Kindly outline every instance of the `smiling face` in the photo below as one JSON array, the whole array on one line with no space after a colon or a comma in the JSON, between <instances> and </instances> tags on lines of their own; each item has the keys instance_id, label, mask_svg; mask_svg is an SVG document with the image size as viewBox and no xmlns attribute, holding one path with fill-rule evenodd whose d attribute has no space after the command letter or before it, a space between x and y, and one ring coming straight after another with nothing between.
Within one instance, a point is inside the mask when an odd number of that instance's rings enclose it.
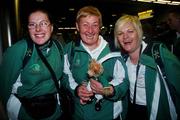
<instances>
[{"instance_id":1,"label":"smiling face","mask_svg":"<svg viewBox=\"0 0 180 120\"><path fill-rule=\"evenodd\" d=\"M136 57L136 59L139 55L140 47L142 42L143 32L141 23L138 17L137 16L129 15L124 15L118 19L115 24L114 32L115 40L115 47L120 48L122 48L126 53L130 55L130 57Z\"/></svg>"},{"instance_id":2,"label":"smiling face","mask_svg":"<svg viewBox=\"0 0 180 120\"><path fill-rule=\"evenodd\" d=\"M138 48L139 48L141 40L140 42L139 38L138 33L134 26L131 22L127 22L129 23L126 23L117 29L120 29L117 32L117 40L122 48L128 53L130 54L136 51L137 49Z\"/></svg>"},{"instance_id":3,"label":"smiling face","mask_svg":"<svg viewBox=\"0 0 180 120\"><path fill-rule=\"evenodd\" d=\"M41 11L38 11L31 13L28 19L28 28L29 34L33 42L39 45L42 45L47 42L50 38L53 31L53 27L52 24L51 24L47 14Z\"/></svg>"},{"instance_id":4,"label":"smiling face","mask_svg":"<svg viewBox=\"0 0 180 120\"><path fill-rule=\"evenodd\" d=\"M85 17L81 17L77 23L76 24L77 30L79 31L82 41L89 49L93 49L97 47L99 43L99 39L100 27L100 21L98 16L90 15L89 15Z\"/></svg>"}]
</instances>

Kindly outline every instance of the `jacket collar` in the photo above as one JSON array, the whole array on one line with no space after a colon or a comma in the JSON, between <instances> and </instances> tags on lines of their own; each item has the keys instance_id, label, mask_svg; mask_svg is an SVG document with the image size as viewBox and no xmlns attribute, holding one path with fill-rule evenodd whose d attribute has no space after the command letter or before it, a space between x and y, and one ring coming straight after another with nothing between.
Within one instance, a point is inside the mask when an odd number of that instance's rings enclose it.
<instances>
[{"instance_id":1,"label":"jacket collar","mask_svg":"<svg viewBox=\"0 0 180 120\"><path fill-rule=\"evenodd\" d=\"M156 64L152 56L151 55L153 54L149 53L144 53L146 49L147 48L148 48L148 44L146 44L143 40L142 45L142 52L140 58L140 63L149 67L156 69ZM151 52L151 47L150 50L147 51L150 52Z\"/></svg>"}]
</instances>

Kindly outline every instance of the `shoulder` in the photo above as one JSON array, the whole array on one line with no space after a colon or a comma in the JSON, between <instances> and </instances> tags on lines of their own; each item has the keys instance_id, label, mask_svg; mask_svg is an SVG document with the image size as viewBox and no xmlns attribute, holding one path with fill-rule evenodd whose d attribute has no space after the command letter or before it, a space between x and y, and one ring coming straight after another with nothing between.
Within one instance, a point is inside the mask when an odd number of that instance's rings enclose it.
<instances>
[{"instance_id":1,"label":"shoulder","mask_svg":"<svg viewBox=\"0 0 180 120\"><path fill-rule=\"evenodd\" d=\"M122 56L118 57L116 62L120 62L118 63L122 64L123 67L126 68L126 64Z\"/></svg>"},{"instance_id":2,"label":"shoulder","mask_svg":"<svg viewBox=\"0 0 180 120\"><path fill-rule=\"evenodd\" d=\"M67 51L70 51L72 45L72 41L68 43L64 46L64 52L67 53L69 52Z\"/></svg>"},{"instance_id":3,"label":"shoulder","mask_svg":"<svg viewBox=\"0 0 180 120\"><path fill-rule=\"evenodd\" d=\"M169 52L169 48L168 50L167 47L163 44L162 43L159 47L160 55L162 59L163 62L165 63L169 61L170 63L170 61L173 62L174 61L179 62L179 61L175 55L170 51Z\"/></svg>"},{"instance_id":4,"label":"shoulder","mask_svg":"<svg viewBox=\"0 0 180 120\"><path fill-rule=\"evenodd\" d=\"M26 48L27 50L27 43L25 39L23 39L19 41L14 44L6 49L6 53L7 52L20 53L25 51Z\"/></svg>"},{"instance_id":5,"label":"shoulder","mask_svg":"<svg viewBox=\"0 0 180 120\"><path fill-rule=\"evenodd\" d=\"M111 52L99 60L99 62L107 62L113 64L114 64L118 61L124 64L125 64L125 63L122 57L120 52Z\"/></svg>"},{"instance_id":6,"label":"shoulder","mask_svg":"<svg viewBox=\"0 0 180 120\"><path fill-rule=\"evenodd\" d=\"M64 48L69 48L71 45L72 47L73 41L70 42L68 42L65 46Z\"/></svg>"},{"instance_id":7,"label":"shoulder","mask_svg":"<svg viewBox=\"0 0 180 120\"><path fill-rule=\"evenodd\" d=\"M148 56L152 57L154 50L156 50L160 51L160 48L164 47L163 48L163 49L167 49L167 47L165 46L166 45L160 42L152 41L152 42L147 44L145 43L141 46L143 46L142 50L143 48L143 54L147 55Z\"/></svg>"},{"instance_id":8,"label":"shoulder","mask_svg":"<svg viewBox=\"0 0 180 120\"><path fill-rule=\"evenodd\" d=\"M14 47L21 47L27 44L26 39L22 39L20 40L13 45L11 46Z\"/></svg>"},{"instance_id":9,"label":"shoulder","mask_svg":"<svg viewBox=\"0 0 180 120\"><path fill-rule=\"evenodd\" d=\"M72 41L68 43L64 46L64 52L67 53L72 53L70 52L74 51L75 47L79 47L80 43L79 42L77 43L73 41Z\"/></svg>"},{"instance_id":10,"label":"shoulder","mask_svg":"<svg viewBox=\"0 0 180 120\"><path fill-rule=\"evenodd\" d=\"M53 42L57 48L61 51L63 51L63 46L60 41L56 40L57 39L52 39Z\"/></svg>"},{"instance_id":11,"label":"shoulder","mask_svg":"<svg viewBox=\"0 0 180 120\"><path fill-rule=\"evenodd\" d=\"M9 64L10 67L13 63L12 61L15 61L17 63L21 62L23 59L27 49L27 44L25 40L21 40L19 41L10 47L6 49L6 50L3 54L3 61L5 64Z\"/></svg>"}]
</instances>

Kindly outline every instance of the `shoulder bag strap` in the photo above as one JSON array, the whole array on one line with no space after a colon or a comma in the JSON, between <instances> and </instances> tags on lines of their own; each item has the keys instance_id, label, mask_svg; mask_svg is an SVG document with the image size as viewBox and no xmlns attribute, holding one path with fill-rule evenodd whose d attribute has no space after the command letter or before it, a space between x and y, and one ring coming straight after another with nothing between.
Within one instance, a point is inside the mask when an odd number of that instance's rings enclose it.
<instances>
[{"instance_id":1,"label":"shoulder bag strap","mask_svg":"<svg viewBox=\"0 0 180 120\"><path fill-rule=\"evenodd\" d=\"M53 80L56 87L58 93L60 93L60 89L57 78L54 71L51 66L46 59L42 53L39 49L37 45L36 46L37 52L43 62L48 69L51 74L52 78L52 80Z\"/></svg>"}]
</instances>

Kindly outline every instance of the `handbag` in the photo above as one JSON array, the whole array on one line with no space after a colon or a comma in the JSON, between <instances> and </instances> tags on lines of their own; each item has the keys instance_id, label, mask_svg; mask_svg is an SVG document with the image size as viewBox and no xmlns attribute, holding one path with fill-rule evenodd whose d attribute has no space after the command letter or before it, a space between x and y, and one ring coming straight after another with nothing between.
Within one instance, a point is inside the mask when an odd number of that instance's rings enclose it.
<instances>
[{"instance_id":1,"label":"handbag","mask_svg":"<svg viewBox=\"0 0 180 120\"><path fill-rule=\"evenodd\" d=\"M30 115L32 118L37 119L41 119L46 118L54 114L54 113L56 109L57 101L56 94L47 94L39 96L31 97L33 98L20 97L16 94L14 94L20 101L22 105L29 116Z\"/></svg>"},{"instance_id":2,"label":"handbag","mask_svg":"<svg viewBox=\"0 0 180 120\"><path fill-rule=\"evenodd\" d=\"M37 45L36 46L37 52L41 59L48 69L51 74L52 78L52 79L54 82L55 86L57 90L57 92L59 95L59 100L61 104L60 105L62 110L62 114L60 118L62 120L68 120L66 119L70 120L71 119L71 115L74 110L74 106L72 96L70 92L66 90L63 86L60 89L58 82L58 80L56 76L54 71L53 70L51 66L46 59L39 49ZM62 75L60 79L62 79L63 76Z\"/></svg>"}]
</instances>

